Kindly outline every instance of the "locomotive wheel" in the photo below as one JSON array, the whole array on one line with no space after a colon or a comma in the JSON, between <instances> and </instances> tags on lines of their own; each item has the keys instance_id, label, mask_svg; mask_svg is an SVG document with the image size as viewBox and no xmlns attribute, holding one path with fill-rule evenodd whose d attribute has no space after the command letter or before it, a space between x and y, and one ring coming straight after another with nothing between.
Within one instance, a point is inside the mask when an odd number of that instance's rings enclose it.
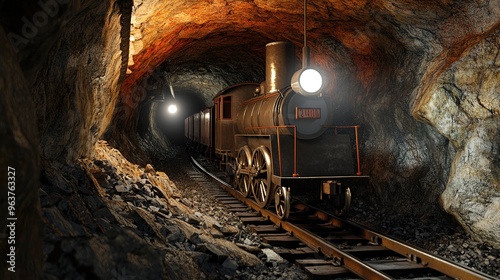
<instances>
[{"instance_id":1,"label":"locomotive wheel","mask_svg":"<svg viewBox=\"0 0 500 280\"><path fill-rule=\"evenodd\" d=\"M334 208L334 213L339 216L347 216L349 212L351 204L351 194L350 189L349 187L345 187L345 189L343 189L341 194L335 199Z\"/></svg>"},{"instance_id":2,"label":"locomotive wheel","mask_svg":"<svg viewBox=\"0 0 500 280\"><path fill-rule=\"evenodd\" d=\"M291 198L290 192L288 188L282 186L278 186L275 191L274 197L275 203L275 207L277 216L282 220L286 220L288 218L290 211L290 196Z\"/></svg>"},{"instance_id":3,"label":"locomotive wheel","mask_svg":"<svg viewBox=\"0 0 500 280\"><path fill-rule=\"evenodd\" d=\"M239 150L238 155L236 161L236 173L235 180L236 186L240 192L244 197L248 197L250 193L251 187L250 177L248 173L248 169L251 164L250 157L250 150L248 146L244 146Z\"/></svg>"},{"instance_id":4,"label":"locomotive wheel","mask_svg":"<svg viewBox=\"0 0 500 280\"><path fill-rule=\"evenodd\" d=\"M270 201L271 194L271 158L267 148L264 146L260 146L253 152L252 161L252 167L254 171L252 183L252 190L254 198L258 205L258 206L263 208L268 206Z\"/></svg>"},{"instance_id":5,"label":"locomotive wheel","mask_svg":"<svg viewBox=\"0 0 500 280\"><path fill-rule=\"evenodd\" d=\"M239 192L245 197L249 197L248 196L250 193L251 188L251 184L250 179L248 174L241 174L236 180L238 181L236 181L238 188Z\"/></svg>"}]
</instances>

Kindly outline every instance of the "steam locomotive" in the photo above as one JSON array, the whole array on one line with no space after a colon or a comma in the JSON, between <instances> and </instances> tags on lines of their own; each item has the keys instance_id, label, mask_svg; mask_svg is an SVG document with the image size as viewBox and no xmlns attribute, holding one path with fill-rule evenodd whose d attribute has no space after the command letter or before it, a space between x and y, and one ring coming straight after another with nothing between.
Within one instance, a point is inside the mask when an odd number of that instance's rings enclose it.
<instances>
[{"instance_id":1,"label":"steam locomotive","mask_svg":"<svg viewBox=\"0 0 500 280\"><path fill-rule=\"evenodd\" d=\"M332 103L328 97L322 95L319 87L307 88L304 84L309 74L315 80L318 74L305 73L312 68L305 67L295 73L295 46L289 42L274 42L266 45L266 80L261 83L247 83L231 86L220 91L213 99L213 107L208 108L185 119L185 136L192 142L213 151L220 164L230 175L235 186L244 197L252 196L258 205L264 208L273 204L280 219L286 220L290 214L291 202L291 195L312 195L323 201L329 201L336 215L347 215L351 202L351 186L367 184L368 176L363 176L360 170L358 142L358 126L332 126Z\"/></svg>"}]
</instances>

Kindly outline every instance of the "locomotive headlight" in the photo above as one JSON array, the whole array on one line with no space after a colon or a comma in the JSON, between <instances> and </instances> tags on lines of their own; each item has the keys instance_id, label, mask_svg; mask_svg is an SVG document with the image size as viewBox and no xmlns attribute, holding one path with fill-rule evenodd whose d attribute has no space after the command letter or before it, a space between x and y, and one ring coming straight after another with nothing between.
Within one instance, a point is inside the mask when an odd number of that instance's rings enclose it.
<instances>
[{"instance_id":1,"label":"locomotive headlight","mask_svg":"<svg viewBox=\"0 0 500 280\"><path fill-rule=\"evenodd\" d=\"M321 89L323 85L323 80L321 74L316 70L312 68L303 68L295 73L292 77L291 82L291 86L294 91L299 93L305 96L314 96L318 94Z\"/></svg>"}]
</instances>

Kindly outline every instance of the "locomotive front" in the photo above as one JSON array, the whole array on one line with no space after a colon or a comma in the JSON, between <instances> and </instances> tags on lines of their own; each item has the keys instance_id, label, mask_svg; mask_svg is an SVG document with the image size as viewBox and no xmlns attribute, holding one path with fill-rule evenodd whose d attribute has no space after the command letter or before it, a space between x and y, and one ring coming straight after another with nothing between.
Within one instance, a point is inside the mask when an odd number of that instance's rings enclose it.
<instances>
[{"instance_id":1,"label":"locomotive front","mask_svg":"<svg viewBox=\"0 0 500 280\"><path fill-rule=\"evenodd\" d=\"M295 46L289 42L275 42L266 45L266 80L259 84L241 84L224 89L214 97L215 125L214 133L215 141L215 152L220 158L228 173L233 175L235 186L244 197L252 195L259 207L267 207L274 201L277 215L283 220L289 216L292 195L308 195L331 202L337 214L346 214L350 206L350 186L364 185L369 177L361 175L359 167L359 151L356 143L355 150L351 135L337 132L337 128L344 129L346 127L333 127L332 103L329 97L321 94L321 86L304 84L310 81L322 82L321 75L304 63L298 72L295 66ZM358 172L354 171L355 164L353 159L356 153ZM357 126L351 126L356 129L355 139L357 143ZM236 111L236 117L231 113Z\"/></svg>"},{"instance_id":2,"label":"locomotive front","mask_svg":"<svg viewBox=\"0 0 500 280\"><path fill-rule=\"evenodd\" d=\"M295 49L293 44L289 42L275 42L266 45L266 79L257 90L258 96L244 102L237 116L237 133L247 133L256 134L260 133L273 134L279 133L285 135L296 134L297 139L312 139L321 135L332 122L331 106L325 97L317 93L319 88L313 89L317 92L308 92L301 94L294 90L298 85L289 82L294 78L295 64ZM308 76L302 71L295 74L297 75ZM278 128L273 130L269 127Z\"/></svg>"}]
</instances>

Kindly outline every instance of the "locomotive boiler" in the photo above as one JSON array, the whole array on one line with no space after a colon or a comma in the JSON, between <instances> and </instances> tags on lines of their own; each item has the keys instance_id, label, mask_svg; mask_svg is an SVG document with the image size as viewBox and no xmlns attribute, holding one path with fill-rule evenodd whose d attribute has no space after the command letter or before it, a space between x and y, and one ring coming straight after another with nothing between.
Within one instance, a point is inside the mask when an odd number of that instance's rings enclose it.
<instances>
[{"instance_id":1,"label":"locomotive boiler","mask_svg":"<svg viewBox=\"0 0 500 280\"><path fill-rule=\"evenodd\" d=\"M277 214L282 220L289 216L292 195L307 195L330 201L336 214L345 215L349 210L351 199L350 186L367 184L368 177L362 175L360 171L358 142L357 138L358 126L338 127L333 126L332 102L328 96L321 94L320 87L310 90L297 89L305 80L301 75L310 69L304 68L295 73L295 47L289 42L275 42L266 45L266 80L261 83L248 83L232 86L222 90L213 98L214 106L209 110L191 116L185 120L186 136L190 139L200 143L213 151L232 178L235 186L244 197L252 196L260 207L274 206ZM350 129L355 133L341 133ZM200 139L205 139L202 144Z\"/></svg>"}]
</instances>

